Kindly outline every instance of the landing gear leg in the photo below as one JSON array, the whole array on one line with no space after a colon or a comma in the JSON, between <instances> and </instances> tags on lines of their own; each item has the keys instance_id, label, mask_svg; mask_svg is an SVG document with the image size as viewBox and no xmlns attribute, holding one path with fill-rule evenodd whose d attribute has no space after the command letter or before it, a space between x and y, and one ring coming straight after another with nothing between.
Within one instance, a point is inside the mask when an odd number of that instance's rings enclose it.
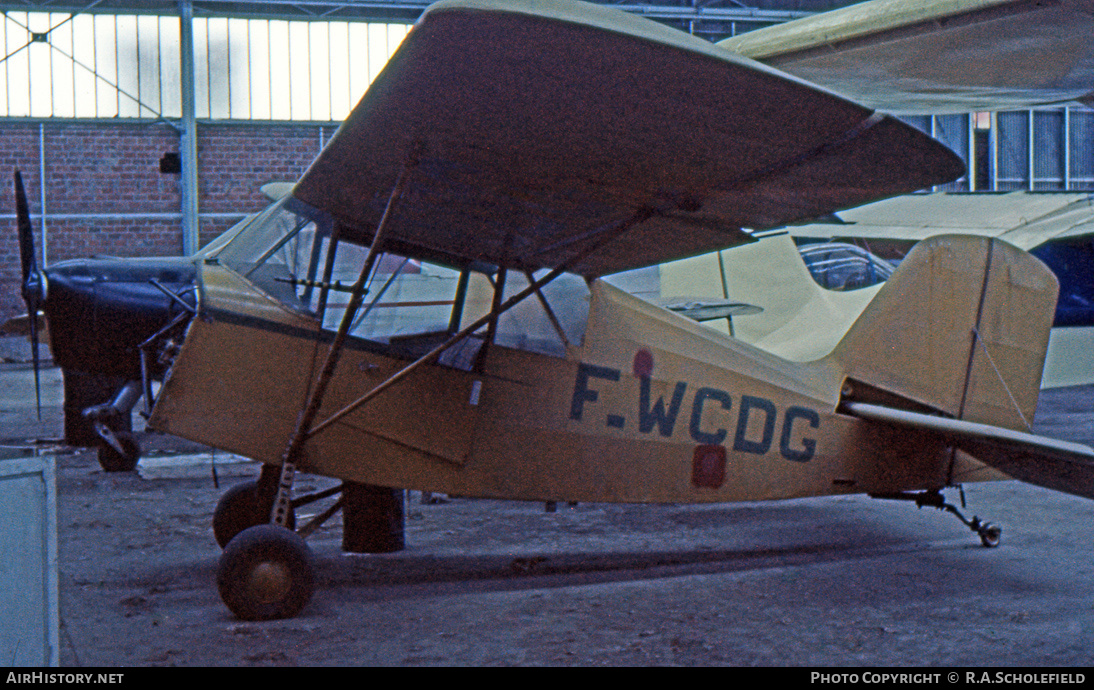
<instances>
[{"instance_id":1,"label":"landing gear leg","mask_svg":"<svg viewBox=\"0 0 1094 690\"><path fill-rule=\"evenodd\" d=\"M1001 540L1002 527L989 522L982 522L978 517L974 516L970 519L966 518L959 509L947 502L938 490L933 491L911 492L903 492L892 494L870 494L874 498L914 501L919 508L926 506L949 512L954 515L964 524L979 536L982 545L986 548L994 548L998 546Z\"/></svg>"},{"instance_id":2,"label":"landing gear leg","mask_svg":"<svg viewBox=\"0 0 1094 690\"><path fill-rule=\"evenodd\" d=\"M278 472L276 467L269 465L263 465L259 479L236 485L227 491L218 502L213 519L213 530L216 541L223 549L238 534L247 528L269 522L278 483ZM295 528L295 513L290 511L287 526L290 530Z\"/></svg>"},{"instance_id":3,"label":"landing gear leg","mask_svg":"<svg viewBox=\"0 0 1094 690\"><path fill-rule=\"evenodd\" d=\"M129 381L122 386L108 403L89 407L81 413L98 437L98 459L103 469L108 472L131 471L135 468L139 460L141 451L135 436L126 429L131 429L131 413L134 406L143 394L140 381Z\"/></svg>"},{"instance_id":4,"label":"landing gear leg","mask_svg":"<svg viewBox=\"0 0 1094 690\"><path fill-rule=\"evenodd\" d=\"M215 534L224 547L218 566L217 583L222 600L237 617L244 620L267 620L293 617L310 601L315 589L313 558L303 536L294 531L295 517L291 501L285 499L286 486L278 486L271 499L261 478L258 482L245 484L226 494L219 507L221 533ZM261 522L247 527L248 522Z\"/></svg>"}]
</instances>

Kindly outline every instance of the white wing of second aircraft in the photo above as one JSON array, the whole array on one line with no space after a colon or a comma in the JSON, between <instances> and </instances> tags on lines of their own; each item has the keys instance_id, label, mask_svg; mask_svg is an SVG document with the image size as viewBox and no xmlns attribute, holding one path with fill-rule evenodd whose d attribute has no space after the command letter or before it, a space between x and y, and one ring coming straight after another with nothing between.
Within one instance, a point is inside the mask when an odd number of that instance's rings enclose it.
<instances>
[{"instance_id":1,"label":"white wing of second aircraft","mask_svg":"<svg viewBox=\"0 0 1094 690\"><path fill-rule=\"evenodd\" d=\"M879 290L880 285L844 292L827 290L813 281L789 234L764 238L758 242L717 253L710 253L660 266L661 293L666 300L678 295L688 295L712 298L726 298L754 305L762 310L732 317L733 336L791 361L812 361L828 355ZM712 321L709 325L719 330L726 330L725 321Z\"/></svg>"},{"instance_id":2,"label":"white wing of second aircraft","mask_svg":"<svg viewBox=\"0 0 1094 690\"><path fill-rule=\"evenodd\" d=\"M719 45L735 53L765 63L876 109L903 114L937 114L975 111L1020 109L1056 103L1091 102L1094 84L1094 0L874 0L748 33L722 41Z\"/></svg>"},{"instance_id":3,"label":"white wing of second aircraft","mask_svg":"<svg viewBox=\"0 0 1094 690\"><path fill-rule=\"evenodd\" d=\"M830 291L814 281L799 255L792 237L817 240L878 241L902 241L910 244L935 235L955 233L998 237L1027 251L1051 241L1094 235L1094 196L1088 193L1014 192L1002 194L960 194L942 193L906 195L840 212L841 223L817 223L790 227L786 236L770 237L750 245L661 265L661 295L669 296L683 294L722 297L758 305L763 313L733 318L734 337L794 361L814 360L828 354L875 295L880 285L849 291ZM1041 386L1054 387L1094 383L1094 327L1053 328Z\"/></svg>"},{"instance_id":4,"label":"white wing of second aircraft","mask_svg":"<svg viewBox=\"0 0 1094 690\"><path fill-rule=\"evenodd\" d=\"M1090 193L1030 192L1015 191L1003 194L971 193L940 193L907 195L851 209L838 214L844 224L818 223L789 227L793 237L817 239L844 238L871 240L895 240L918 241L934 235L955 233L997 237L1028 251L1049 241L1094 234L1094 198Z\"/></svg>"}]
</instances>

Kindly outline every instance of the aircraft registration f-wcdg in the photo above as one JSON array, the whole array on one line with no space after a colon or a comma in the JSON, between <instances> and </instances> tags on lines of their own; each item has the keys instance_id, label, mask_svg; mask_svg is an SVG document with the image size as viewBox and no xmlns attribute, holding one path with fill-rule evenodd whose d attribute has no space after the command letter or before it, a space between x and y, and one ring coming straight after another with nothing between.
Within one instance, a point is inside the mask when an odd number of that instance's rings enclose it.
<instances>
[{"instance_id":1,"label":"aircraft registration f-wcdg","mask_svg":"<svg viewBox=\"0 0 1094 690\"><path fill-rule=\"evenodd\" d=\"M163 323L125 341L145 364L132 387L149 392L148 378L164 379L148 422L152 428L232 451L264 462L262 478L224 495L213 528L224 549L217 575L221 597L236 616L253 619L293 616L307 604L314 590L313 560L304 539L316 522L295 529L295 507L314 498L291 493L297 470L341 479L346 523L360 521L370 496L405 488L469 496L548 501L717 502L857 493L904 499L953 511L990 546L998 542L999 528L960 515L940 494L960 482L1012 477L1091 497L1093 450L1024 433L1033 414L1058 286L1038 259L995 238L945 236L919 243L829 356L808 363L785 360L626 293L603 276L756 241L752 233L952 180L964 172L959 158L929 137L891 118L704 41L633 16L578 2L451 0L429 8L324 151L286 197L221 237L186 263L197 292L153 278L147 301ZM49 315L56 350L66 293L41 290L54 275L103 275L93 264L39 270L29 262L27 296Z\"/></svg>"}]
</instances>

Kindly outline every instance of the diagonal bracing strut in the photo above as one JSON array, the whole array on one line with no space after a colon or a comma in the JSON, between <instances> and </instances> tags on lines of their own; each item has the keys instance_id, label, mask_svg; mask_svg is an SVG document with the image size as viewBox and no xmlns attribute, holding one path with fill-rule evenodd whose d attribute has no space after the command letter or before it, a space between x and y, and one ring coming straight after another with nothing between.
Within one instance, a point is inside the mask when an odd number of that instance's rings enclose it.
<instances>
[{"instance_id":1,"label":"diagonal bracing strut","mask_svg":"<svg viewBox=\"0 0 1094 690\"><path fill-rule=\"evenodd\" d=\"M305 439L314 436L354 411L406 377L417 369L434 361L447 349L468 337L484 325L495 320L502 314L533 294L537 293L545 286L567 271L571 267L632 227L650 218L654 213L652 209L643 208L619 224L609 232L604 233L598 241L552 270L547 274L511 297L490 312L455 334L449 339L418 359L403 368L367 393L343 408L305 434Z\"/></svg>"},{"instance_id":2,"label":"diagonal bracing strut","mask_svg":"<svg viewBox=\"0 0 1094 690\"><path fill-rule=\"evenodd\" d=\"M356 400L313 427L314 419L321 405L355 315L360 308L364 292L364 284L381 243L394 202L401 196L406 169L389 198L387 207L376 232L358 282L354 287L340 327L330 348L325 365L302 413L293 436L284 454L280 481L270 520L281 526L288 526L288 514L291 507L291 488L300 451L307 440L326 429L404 379L419 368L435 361L444 351L463 340L557 278L579 262L631 228L653 216L657 211L643 207L601 235L596 241L471 324L464 328L423 356L412 362Z\"/></svg>"},{"instance_id":3,"label":"diagonal bracing strut","mask_svg":"<svg viewBox=\"0 0 1094 690\"><path fill-rule=\"evenodd\" d=\"M396 182L374 236L359 277L351 291L350 299L315 386L309 395L307 403L298 420L296 428L283 456L278 489L271 512L271 523L284 527L288 526L291 507L291 491L300 450L307 439L307 432L320 408L327 388L332 378L355 316L363 301L367 280L376 259L390 220L395 203L402 195L408 174L414 165L413 161L408 161Z\"/></svg>"}]
</instances>

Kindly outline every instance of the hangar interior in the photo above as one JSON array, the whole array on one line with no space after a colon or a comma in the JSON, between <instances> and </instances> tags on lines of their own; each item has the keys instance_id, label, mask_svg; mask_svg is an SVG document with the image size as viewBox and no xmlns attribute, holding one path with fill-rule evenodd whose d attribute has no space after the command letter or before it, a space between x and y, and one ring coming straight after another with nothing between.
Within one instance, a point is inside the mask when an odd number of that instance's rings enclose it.
<instances>
[{"instance_id":1,"label":"hangar interior","mask_svg":"<svg viewBox=\"0 0 1094 690\"><path fill-rule=\"evenodd\" d=\"M295 180L321 150L428 2L420 0L276 0L272 2L181 0L138 2L134 0L25 0L0 3L0 113L8 145L0 155L5 170L20 169L27 181L43 264L87 255L150 256L191 253L242 217L266 204L260 187L269 182ZM1013 112L905 117L911 124L943 141L968 162L968 173L942 191L1072 191L1094 189L1094 111L1081 107L1051 107ZM852 3L841 0L666 0L656 3L600 0L604 4L662 22L712 41ZM0 317L21 313L16 234L0 237ZM11 184L0 185L0 214L9 225L15 221Z\"/></svg>"},{"instance_id":2,"label":"hangar interior","mask_svg":"<svg viewBox=\"0 0 1094 690\"><path fill-rule=\"evenodd\" d=\"M0 155L6 170L21 169L28 184L42 265L85 255L151 256L192 252L242 216L265 205L264 184L296 179L322 149L426 3L399 0L328 2L305 0L242 2L87 0L77 2L30 0L0 3L0 112L9 144ZM1075 106L1011 112L907 117L907 122L945 142L968 162L968 175L939 189L955 192L1070 192L1094 189L1093 111ZM661 3L603 2L714 40L840 6L846 3L772 0L747 5L731 0L667 0ZM0 318L20 312L18 243L14 232L0 236ZM9 185L0 184L0 213L14 227L16 201ZM172 661L179 651L154 656L145 651L142 660ZM70 612L67 620L82 643L79 616ZM123 598L132 609L156 597ZM54 655L59 644L55 630L47 645ZM78 648L66 628L69 648Z\"/></svg>"}]
</instances>

